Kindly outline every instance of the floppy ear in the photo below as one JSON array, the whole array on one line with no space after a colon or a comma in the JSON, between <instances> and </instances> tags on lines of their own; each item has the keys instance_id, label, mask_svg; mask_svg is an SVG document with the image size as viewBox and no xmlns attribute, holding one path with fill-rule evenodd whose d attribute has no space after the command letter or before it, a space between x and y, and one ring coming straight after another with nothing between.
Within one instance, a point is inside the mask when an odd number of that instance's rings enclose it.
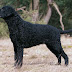
<instances>
[{"instance_id":1,"label":"floppy ear","mask_svg":"<svg viewBox=\"0 0 72 72\"><path fill-rule=\"evenodd\" d=\"M10 13L5 16L8 17L14 15L14 12Z\"/></svg>"},{"instance_id":2,"label":"floppy ear","mask_svg":"<svg viewBox=\"0 0 72 72\"><path fill-rule=\"evenodd\" d=\"M9 17L14 16L14 12L9 13L5 14L2 18L6 18Z\"/></svg>"},{"instance_id":3,"label":"floppy ear","mask_svg":"<svg viewBox=\"0 0 72 72\"><path fill-rule=\"evenodd\" d=\"M14 12L4 13L0 11L0 18L5 18L11 16L15 15L14 14Z\"/></svg>"}]
</instances>

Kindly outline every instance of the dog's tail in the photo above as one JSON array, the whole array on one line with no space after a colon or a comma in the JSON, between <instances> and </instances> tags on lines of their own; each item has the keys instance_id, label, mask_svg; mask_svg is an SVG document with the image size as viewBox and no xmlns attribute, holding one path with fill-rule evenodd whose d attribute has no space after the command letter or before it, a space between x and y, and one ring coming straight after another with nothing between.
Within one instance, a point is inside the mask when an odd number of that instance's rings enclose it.
<instances>
[{"instance_id":1,"label":"dog's tail","mask_svg":"<svg viewBox=\"0 0 72 72\"><path fill-rule=\"evenodd\" d=\"M67 30L63 30L65 31L59 29L60 33L60 34L64 34L71 33L72 31L72 29Z\"/></svg>"}]
</instances>

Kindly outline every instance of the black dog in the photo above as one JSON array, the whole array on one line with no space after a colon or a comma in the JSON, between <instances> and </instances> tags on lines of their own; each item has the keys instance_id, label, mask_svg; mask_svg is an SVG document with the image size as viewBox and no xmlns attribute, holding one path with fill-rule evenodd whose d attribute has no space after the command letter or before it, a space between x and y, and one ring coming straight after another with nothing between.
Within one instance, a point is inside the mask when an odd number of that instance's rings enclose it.
<instances>
[{"instance_id":1,"label":"black dog","mask_svg":"<svg viewBox=\"0 0 72 72\"><path fill-rule=\"evenodd\" d=\"M68 57L63 50L61 45L60 38L60 34L69 33L67 32L72 32L72 29L67 31L68 30L64 31L60 30L52 26L48 25L33 24L28 22L24 21L19 15L12 7L8 6L5 6L1 8L0 11L0 17L4 19L5 20L7 24L9 29L10 35L11 40L14 46L15 58L15 66L17 66L21 67L23 62L23 48L27 48L41 44L46 44L46 45L52 53L54 53L57 58L58 58L58 64L61 64L61 56L63 57L65 61L65 65L68 65Z\"/></svg>"}]
</instances>

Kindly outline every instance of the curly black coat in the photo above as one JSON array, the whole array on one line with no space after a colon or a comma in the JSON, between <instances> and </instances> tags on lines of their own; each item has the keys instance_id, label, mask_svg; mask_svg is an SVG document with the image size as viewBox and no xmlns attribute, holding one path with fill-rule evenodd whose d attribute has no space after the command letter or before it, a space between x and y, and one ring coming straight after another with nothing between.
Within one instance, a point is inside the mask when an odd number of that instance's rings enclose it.
<instances>
[{"instance_id":1,"label":"curly black coat","mask_svg":"<svg viewBox=\"0 0 72 72\"><path fill-rule=\"evenodd\" d=\"M0 11L0 17L4 19L6 22L8 26L10 34L10 37L14 47L15 59L15 66L17 66L21 67L23 62L23 48L27 48L41 44L46 44L46 45L52 53L54 53L57 58L58 58L58 64L61 64L61 56L64 58L66 66L67 64L68 66L68 57L63 50L61 45L60 38L60 34L69 33L67 32L72 32L72 29L67 31L63 31L56 28L52 26L48 25L33 24L28 22L24 21L19 15L12 7L9 6L5 6L1 8Z\"/></svg>"}]
</instances>

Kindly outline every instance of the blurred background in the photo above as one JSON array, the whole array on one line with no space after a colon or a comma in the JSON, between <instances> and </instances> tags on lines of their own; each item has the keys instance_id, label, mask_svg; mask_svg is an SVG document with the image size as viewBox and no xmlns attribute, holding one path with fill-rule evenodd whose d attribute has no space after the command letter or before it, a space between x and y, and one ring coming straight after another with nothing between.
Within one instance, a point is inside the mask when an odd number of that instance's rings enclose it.
<instances>
[{"instance_id":1,"label":"blurred background","mask_svg":"<svg viewBox=\"0 0 72 72\"><path fill-rule=\"evenodd\" d=\"M61 29L61 25L59 20L60 18L60 17L57 12L53 6L51 6L52 12L49 22L47 21L46 21L48 17L47 15L49 7L48 2L50 1L48 0L0 0L0 8L6 5L9 5L13 7L14 9L15 7L15 9L20 15L24 20L35 24L35 23L40 24L46 24L54 26L60 29ZM72 29L72 0L54 0L57 5L58 5L59 9L62 14L63 18L63 21L62 19L65 29L65 30ZM9 35L7 34L9 34L7 25L4 20L0 18L0 38L4 37L8 37Z\"/></svg>"}]
</instances>

